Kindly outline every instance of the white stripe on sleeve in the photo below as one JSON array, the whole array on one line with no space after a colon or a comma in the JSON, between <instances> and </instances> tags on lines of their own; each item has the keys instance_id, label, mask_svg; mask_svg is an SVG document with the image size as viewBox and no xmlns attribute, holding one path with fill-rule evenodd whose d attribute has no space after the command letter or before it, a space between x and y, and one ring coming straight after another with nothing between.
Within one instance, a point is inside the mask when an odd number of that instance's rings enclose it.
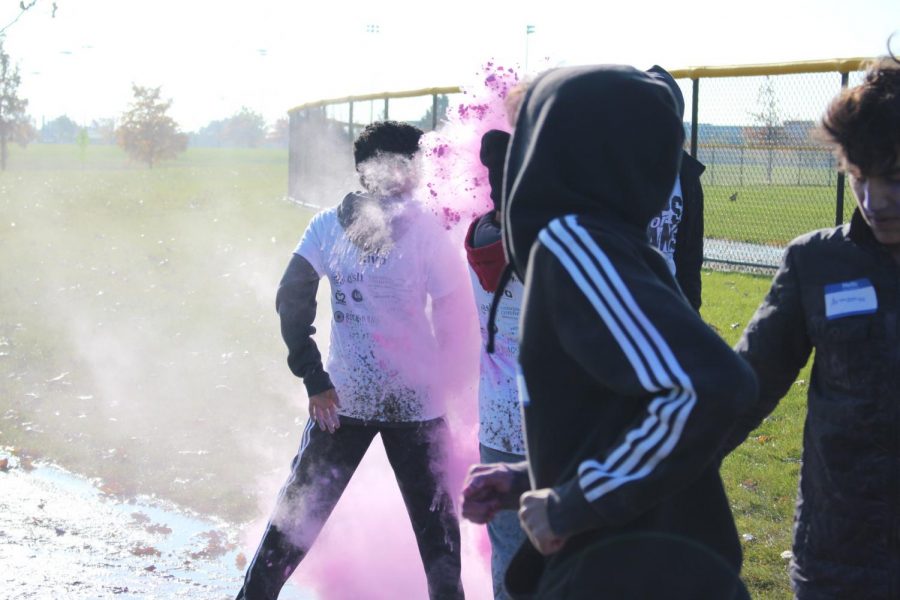
<instances>
[{"instance_id":1,"label":"white stripe on sleeve","mask_svg":"<svg viewBox=\"0 0 900 600\"><path fill-rule=\"evenodd\" d=\"M665 392L649 403L648 415L640 425L628 433L621 444L610 453L602 464L594 459L583 461L579 468L579 483L588 501L594 501L625 483L648 476L659 463L667 457L678 442L696 400L696 393L691 382L660 333L640 308L623 280L609 259L573 215L552 221L539 235L540 240L559 260L580 290L589 300L627 359L642 387L650 393Z\"/></svg>"}]
</instances>

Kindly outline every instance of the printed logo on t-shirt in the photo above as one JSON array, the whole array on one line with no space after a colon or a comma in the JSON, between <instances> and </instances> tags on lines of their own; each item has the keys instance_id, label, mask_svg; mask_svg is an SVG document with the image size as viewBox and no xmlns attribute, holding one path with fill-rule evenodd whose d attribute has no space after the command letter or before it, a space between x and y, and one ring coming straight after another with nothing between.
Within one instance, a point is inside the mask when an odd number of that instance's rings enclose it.
<instances>
[{"instance_id":1,"label":"printed logo on t-shirt","mask_svg":"<svg viewBox=\"0 0 900 600\"><path fill-rule=\"evenodd\" d=\"M363 273L359 272L354 273L345 274L341 273L335 273L333 276L333 283L336 285L341 285L345 283L355 283L363 281Z\"/></svg>"},{"instance_id":2,"label":"printed logo on t-shirt","mask_svg":"<svg viewBox=\"0 0 900 600\"><path fill-rule=\"evenodd\" d=\"M376 266L383 266L387 261L387 255L381 254L368 254L360 257L360 264L370 264Z\"/></svg>"},{"instance_id":3,"label":"printed logo on t-shirt","mask_svg":"<svg viewBox=\"0 0 900 600\"><path fill-rule=\"evenodd\" d=\"M670 268L674 275L674 257L677 232L683 218L684 204L680 182L680 178L676 178L676 182L668 201L662 211L651 220L647 230L650 245L655 247L665 256Z\"/></svg>"},{"instance_id":4,"label":"printed logo on t-shirt","mask_svg":"<svg viewBox=\"0 0 900 600\"><path fill-rule=\"evenodd\" d=\"M682 218L684 202L682 196L672 196L670 202L662 212L651 220L649 228L650 242L651 244L665 254L670 255L674 253L675 249L675 241L678 228Z\"/></svg>"},{"instance_id":5,"label":"printed logo on t-shirt","mask_svg":"<svg viewBox=\"0 0 900 600\"><path fill-rule=\"evenodd\" d=\"M456 281L444 270L457 264L458 251L429 217L409 229L388 249L369 250L351 240L338 218L336 209L329 209L313 218L295 253L308 259L318 274L329 277L332 326L328 356L325 366L342 399L341 414L367 421L406 422L430 420L443 414L445 398L425 374L432 372L438 351L428 308L428 299L444 297L456 289Z\"/></svg>"}]
</instances>

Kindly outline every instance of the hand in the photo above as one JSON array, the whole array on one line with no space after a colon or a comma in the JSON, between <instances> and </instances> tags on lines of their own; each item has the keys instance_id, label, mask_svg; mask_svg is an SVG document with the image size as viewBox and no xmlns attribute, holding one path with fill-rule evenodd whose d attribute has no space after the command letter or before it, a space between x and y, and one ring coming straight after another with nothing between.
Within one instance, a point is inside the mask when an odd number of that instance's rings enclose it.
<instances>
[{"instance_id":1,"label":"hand","mask_svg":"<svg viewBox=\"0 0 900 600\"><path fill-rule=\"evenodd\" d=\"M505 509L513 510L517 508L517 500L522 491L526 490L528 484L527 473L517 470L506 463L495 463L491 464L479 464L471 467L467 476L462 493L463 497L461 502L462 516L475 523L484 524L492 520L498 511Z\"/></svg>"},{"instance_id":2,"label":"hand","mask_svg":"<svg viewBox=\"0 0 900 600\"><path fill-rule=\"evenodd\" d=\"M536 549L545 556L559 551L565 543L566 539L557 535L551 528L548 514L549 498L553 490L548 488L527 492L522 495L520 501L519 518L523 529Z\"/></svg>"},{"instance_id":3,"label":"hand","mask_svg":"<svg viewBox=\"0 0 900 600\"><path fill-rule=\"evenodd\" d=\"M334 387L323 392L309 397L309 404L308 411L310 416L318 425L321 430L333 433L340 427L339 417L337 413L337 409L340 405L338 397Z\"/></svg>"}]
</instances>

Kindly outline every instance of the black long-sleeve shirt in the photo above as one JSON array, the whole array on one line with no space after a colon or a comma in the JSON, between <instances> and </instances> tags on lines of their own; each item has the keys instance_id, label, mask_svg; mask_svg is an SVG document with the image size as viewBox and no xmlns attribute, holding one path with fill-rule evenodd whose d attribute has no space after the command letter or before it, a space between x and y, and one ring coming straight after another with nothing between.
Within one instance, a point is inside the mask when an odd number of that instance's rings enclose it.
<instances>
[{"instance_id":1,"label":"black long-sleeve shirt","mask_svg":"<svg viewBox=\"0 0 900 600\"><path fill-rule=\"evenodd\" d=\"M289 352L287 362L292 372L303 380L309 396L321 393L334 387L328 374L324 369L320 352L313 338L316 330L313 324L315 319L317 306L316 299L320 277L310 263L301 256L294 254L291 259L279 285L276 297L276 307L281 323L281 332Z\"/></svg>"}]
</instances>

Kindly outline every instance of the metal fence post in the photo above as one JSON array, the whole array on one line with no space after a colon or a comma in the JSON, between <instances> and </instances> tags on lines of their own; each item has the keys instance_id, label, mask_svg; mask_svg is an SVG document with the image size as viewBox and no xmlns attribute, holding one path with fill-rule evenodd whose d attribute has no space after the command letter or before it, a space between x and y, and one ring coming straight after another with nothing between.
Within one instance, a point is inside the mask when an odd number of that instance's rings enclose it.
<instances>
[{"instance_id":1,"label":"metal fence post","mask_svg":"<svg viewBox=\"0 0 900 600\"><path fill-rule=\"evenodd\" d=\"M698 124L699 83L699 78L694 78L692 81L692 105L691 128L691 146L690 153L692 157L697 158Z\"/></svg>"},{"instance_id":2,"label":"metal fence post","mask_svg":"<svg viewBox=\"0 0 900 600\"><path fill-rule=\"evenodd\" d=\"M348 132L351 143L354 139L354 103L351 99L349 102L349 115Z\"/></svg>"},{"instance_id":3,"label":"metal fence post","mask_svg":"<svg viewBox=\"0 0 900 600\"><path fill-rule=\"evenodd\" d=\"M840 226L843 222L844 203L845 183L845 175L841 170L837 177L836 201L835 222L835 226ZM849 78L849 72L841 73L841 86L843 90L848 86Z\"/></svg>"},{"instance_id":4,"label":"metal fence post","mask_svg":"<svg viewBox=\"0 0 900 600\"><path fill-rule=\"evenodd\" d=\"M384 101L384 111L383 120L386 120L385 121L389 119L389 98L385 96Z\"/></svg>"},{"instance_id":5,"label":"metal fence post","mask_svg":"<svg viewBox=\"0 0 900 600\"><path fill-rule=\"evenodd\" d=\"M438 115L437 117L438 107L438 96L436 93L432 95L432 132L436 129L438 121Z\"/></svg>"},{"instance_id":6,"label":"metal fence post","mask_svg":"<svg viewBox=\"0 0 900 600\"><path fill-rule=\"evenodd\" d=\"M288 114L289 118L288 125L288 136L289 140L288 149L288 188L287 193L289 197L297 197L303 180L301 148L301 144L308 142L303 138L301 131L301 119L304 112L298 111L290 111Z\"/></svg>"}]
</instances>

